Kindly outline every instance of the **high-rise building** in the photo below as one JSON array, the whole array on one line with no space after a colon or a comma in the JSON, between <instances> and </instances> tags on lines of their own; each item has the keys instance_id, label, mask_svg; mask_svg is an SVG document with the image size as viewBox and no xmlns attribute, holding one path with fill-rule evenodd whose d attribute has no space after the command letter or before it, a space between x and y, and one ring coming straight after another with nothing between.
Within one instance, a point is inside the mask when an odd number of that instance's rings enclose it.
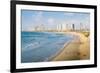
<instances>
[{"instance_id":1,"label":"high-rise building","mask_svg":"<svg viewBox=\"0 0 100 73\"><path fill-rule=\"evenodd\" d=\"M65 24L58 24L57 27L57 31L67 31L67 25Z\"/></svg>"}]
</instances>

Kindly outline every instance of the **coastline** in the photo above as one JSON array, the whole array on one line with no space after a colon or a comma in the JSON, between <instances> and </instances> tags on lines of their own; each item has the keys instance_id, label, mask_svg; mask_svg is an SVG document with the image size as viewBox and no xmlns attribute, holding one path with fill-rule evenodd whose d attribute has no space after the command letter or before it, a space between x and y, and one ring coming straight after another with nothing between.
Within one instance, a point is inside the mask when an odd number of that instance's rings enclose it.
<instances>
[{"instance_id":1,"label":"coastline","mask_svg":"<svg viewBox=\"0 0 100 73\"><path fill-rule=\"evenodd\" d=\"M57 54L53 57L51 61L62 61L66 60L64 61L71 60L83 60L91 58L90 57L90 49L89 42L89 38L82 34L83 33L73 32L70 32L66 33L63 34L70 34L75 36L77 37L68 44L65 43L63 49Z\"/></svg>"},{"instance_id":2,"label":"coastline","mask_svg":"<svg viewBox=\"0 0 100 73\"><path fill-rule=\"evenodd\" d=\"M47 59L43 61L52 61L52 59L53 59L59 54L62 52L64 47L70 44L71 41L70 41L66 43L65 43L63 47L58 51L56 52L58 53L56 53Z\"/></svg>"}]
</instances>

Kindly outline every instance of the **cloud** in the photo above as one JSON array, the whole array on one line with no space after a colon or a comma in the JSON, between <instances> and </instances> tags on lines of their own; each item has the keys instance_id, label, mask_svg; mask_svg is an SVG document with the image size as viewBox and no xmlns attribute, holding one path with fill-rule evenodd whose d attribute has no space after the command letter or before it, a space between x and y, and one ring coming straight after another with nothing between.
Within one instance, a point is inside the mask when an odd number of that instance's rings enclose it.
<instances>
[{"instance_id":1,"label":"cloud","mask_svg":"<svg viewBox=\"0 0 100 73\"><path fill-rule=\"evenodd\" d=\"M34 20L37 22L39 22L43 17L43 11L42 13L41 11L37 13Z\"/></svg>"},{"instance_id":2,"label":"cloud","mask_svg":"<svg viewBox=\"0 0 100 73\"><path fill-rule=\"evenodd\" d=\"M50 18L47 20L49 24L54 24L54 19L52 18Z\"/></svg>"},{"instance_id":3,"label":"cloud","mask_svg":"<svg viewBox=\"0 0 100 73\"><path fill-rule=\"evenodd\" d=\"M74 16L76 14L74 13L73 13L69 12L71 13L67 12L65 13L64 14L64 15L69 16Z\"/></svg>"}]
</instances>

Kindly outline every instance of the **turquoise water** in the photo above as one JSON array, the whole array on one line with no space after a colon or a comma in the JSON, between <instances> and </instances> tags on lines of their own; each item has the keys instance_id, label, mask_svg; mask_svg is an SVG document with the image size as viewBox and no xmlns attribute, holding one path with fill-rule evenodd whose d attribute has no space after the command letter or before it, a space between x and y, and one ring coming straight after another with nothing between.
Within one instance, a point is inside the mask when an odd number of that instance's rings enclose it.
<instances>
[{"instance_id":1,"label":"turquoise water","mask_svg":"<svg viewBox=\"0 0 100 73\"><path fill-rule=\"evenodd\" d=\"M73 39L73 36L71 35L67 35L59 34L48 32L21 32L21 49L22 47L21 52L21 62L24 63L37 62L41 62L48 61L49 58L53 56L59 51L60 51L66 42L68 43L69 42Z\"/></svg>"}]
</instances>

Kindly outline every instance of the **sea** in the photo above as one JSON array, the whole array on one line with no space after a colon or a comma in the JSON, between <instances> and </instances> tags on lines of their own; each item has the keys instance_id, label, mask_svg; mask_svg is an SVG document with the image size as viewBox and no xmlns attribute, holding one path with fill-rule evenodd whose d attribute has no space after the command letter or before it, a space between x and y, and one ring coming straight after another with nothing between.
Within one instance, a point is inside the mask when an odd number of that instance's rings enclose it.
<instances>
[{"instance_id":1,"label":"sea","mask_svg":"<svg viewBox=\"0 0 100 73\"><path fill-rule=\"evenodd\" d=\"M65 43L68 43L74 39L74 36L72 35L67 35L59 33L49 32L26 32L22 31L21 34L21 63L25 63L40 62L45 62L50 60L48 59L50 59L56 55L56 54L62 50L63 50L63 47Z\"/></svg>"}]
</instances>

